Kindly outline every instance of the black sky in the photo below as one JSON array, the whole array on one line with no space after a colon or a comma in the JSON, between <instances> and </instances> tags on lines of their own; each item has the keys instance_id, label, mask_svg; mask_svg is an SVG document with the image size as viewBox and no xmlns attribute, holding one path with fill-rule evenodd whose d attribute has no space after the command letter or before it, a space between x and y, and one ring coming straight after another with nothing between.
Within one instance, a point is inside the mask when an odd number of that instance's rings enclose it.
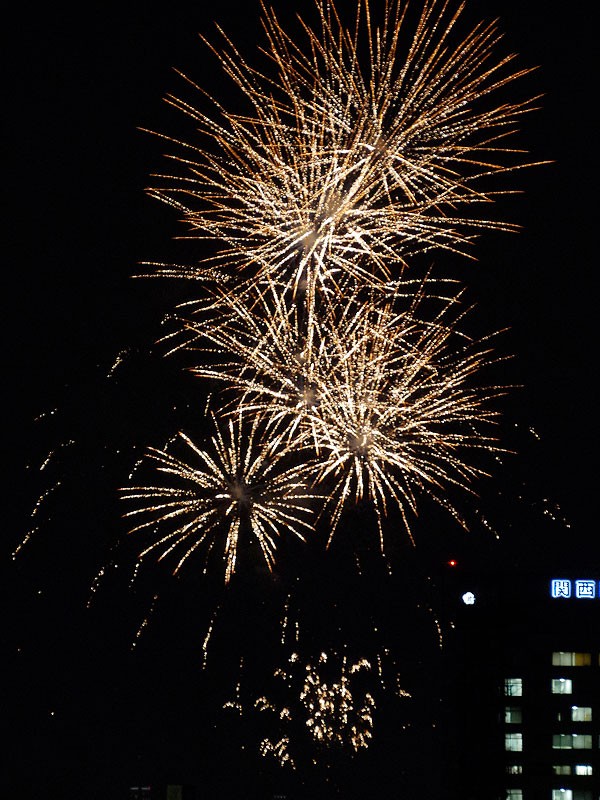
<instances>
[{"instance_id":1,"label":"black sky","mask_svg":"<svg viewBox=\"0 0 600 800\"><path fill-rule=\"evenodd\" d=\"M172 68L182 69L205 87L227 91L196 33L213 36L213 18L251 55L259 36L258 3L223 0L212 9L188 1L149 10L136 4L114 12L101 4L81 15L49 7L33 13L22 7L7 30L9 61L5 74L8 178L4 342L8 484L3 567L4 604L3 643L6 650L5 719L11 739L9 785L21 784L23 798L56 797L110 797L139 770L141 780L159 763L172 782L205 780L217 793L235 745L224 734L203 726L202 715L210 711L196 672L203 628L183 612L148 644L143 656L132 656L129 647L143 608L116 591L87 609L88 588L120 524L114 490L125 473L131 445L158 444L191 418L195 384L148 350L160 331L160 320L182 296L179 286L131 280L138 262L183 259L191 252L171 242L180 227L168 209L143 194L150 173L162 168L163 144L138 128L171 131L182 123L161 98L182 85ZM536 159L555 162L517 175L523 195L502 204L503 213L524 227L520 234L486 234L476 248L478 263L456 262L456 268L492 328L510 327L505 341L516 357L507 367L510 382L525 384L509 408L522 427L533 427L541 439L514 467L535 495L559 504L572 525L549 540L524 529L509 546L527 552L527 566L555 564L564 549L565 558L600 572L595 520L597 380L596 293L597 75L591 23L581 3L554 12L544 0L471 0L468 19L500 17L507 50L520 53L519 63L540 68L522 83L528 92L544 94L539 110L524 120L520 141ZM47 477L38 470L48 450L71 437L77 440L47 479L53 484L64 465L71 471L66 490L48 511L59 523L44 524L15 563L9 556L30 526L29 516ZM121 379L106 389L104 377L121 350L128 361ZM192 730L196 749L206 754L202 764L187 750ZM293 19L292 4L276 3L285 18ZM254 769L240 760L240 774Z\"/></svg>"}]
</instances>

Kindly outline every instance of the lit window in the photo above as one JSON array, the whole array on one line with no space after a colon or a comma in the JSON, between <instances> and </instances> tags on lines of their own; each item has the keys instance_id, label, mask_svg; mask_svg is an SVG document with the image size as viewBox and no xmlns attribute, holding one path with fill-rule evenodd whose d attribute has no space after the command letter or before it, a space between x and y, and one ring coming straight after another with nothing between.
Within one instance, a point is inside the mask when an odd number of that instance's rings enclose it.
<instances>
[{"instance_id":1,"label":"lit window","mask_svg":"<svg viewBox=\"0 0 600 800\"><path fill-rule=\"evenodd\" d=\"M558 775L572 775L572 769L570 765L554 765L553 768L553 774Z\"/></svg>"},{"instance_id":2,"label":"lit window","mask_svg":"<svg viewBox=\"0 0 600 800\"><path fill-rule=\"evenodd\" d=\"M506 706L505 709L504 721L508 724L520 724L522 721L522 710L520 707L512 706Z\"/></svg>"},{"instance_id":3,"label":"lit window","mask_svg":"<svg viewBox=\"0 0 600 800\"><path fill-rule=\"evenodd\" d=\"M149 800L151 793L151 787L147 786L134 786L129 788L129 796L130 800Z\"/></svg>"},{"instance_id":4,"label":"lit window","mask_svg":"<svg viewBox=\"0 0 600 800\"><path fill-rule=\"evenodd\" d=\"M572 694L572 679L559 678L557 679L552 679L552 694Z\"/></svg>"},{"instance_id":5,"label":"lit window","mask_svg":"<svg viewBox=\"0 0 600 800\"><path fill-rule=\"evenodd\" d=\"M575 775L588 776L593 775L593 767L590 765L584 765L578 764L580 765L575 765Z\"/></svg>"},{"instance_id":6,"label":"lit window","mask_svg":"<svg viewBox=\"0 0 600 800\"><path fill-rule=\"evenodd\" d=\"M522 696L522 678L506 678L505 681L505 690L504 692L506 696Z\"/></svg>"},{"instance_id":7,"label":"lit window","mask_svg":"<svg viewBox=\"0 0 600 800\"><path fill-rule=\"evenodd\" d=\"M523 793L522 789L518 788L512 788L507 790L506 795L506 800L523 800Z\"/></svg>"},{"instance_id":8,"label":"lit window","mask_svg":"<svg viewBox=\"0 0 600 800\"><path fill-rule=\"evenodd\" d=\"M506 733L505 736L505 750L510 751L519 752L523 750L523 737L521 733Z\"/></svg>"},{"instance_id":9,"label":"lit window","mask_svg":"<svg viewBox=\"0 0 600 800\"><path fill-rule=\"evenodd\" d=\"M572 706L571 711L571 717L572 721L581 722L592 722L592 707L582 707Z\"/></svg>"},{"instance_id":10,"label":"lit window","mask_svg":"<svg viewBox=\"0 0 600 800\"><path fill-rule=\"evenodd\" d=\"M555 734L552 738L552 745L553 749L591 749L592 745L592 736L588 734Z\"/></svg>"},{"instance_id":11,"label":"lit window","mask_svg":"<svg viewBox=\"0 0 600 800\"><path fill-rule=\"evenodd\" d=\"M592 749L592 735L583 735L573 734L573 749Z\"/></svg>"},{"instance_id":12,"label":"lit window","mask_svg":"<svg viewBox=\"0 0 600 800\"><path fill-rule=\"evenodd\" d=\"M573 800L593 800L593 795L591 790L577 790L577 789L573 791Z\"/></svg>"},{"instance_id":13,"label":"lit window","mask_svg":"<svg viewBox=\"0 0 600 800\"><path fill-rule=\"evenodd\" d=\"M557 734L552 736L552 745L553 749L572 749L572 735L568 734Z\"/></svg>"},{"instance_id":14,"label":"lit window","mask_svg":"<svg viewBox=\"0 0 600 800\"><path fill-rule=\"evenodd\" d=\"M552 789L552 800L573 800L573 790L564 788L557 789Z\"/></svg>"},{"instance_id":15,"label":"lit window","mask_svg":"<svg viewBox=\"0 0 600 800\"><path fill-rule=\"evenodd\" d=\"M552 652L552 665L557 666L587 666L591 665L591 653L573 652L560 652Z\"/></svg>"},{"instance_id":16,"label":"lit window","mask_svg":"<svg viewBox=\"0 0 600 800\"><path fill-rule=\"evenodd\" d=\"M507 774L514 774L512 775L518 774L522 774L523 770L523 769L522 765L507 765L506 770Z\"/></svg>"}]
</instances>

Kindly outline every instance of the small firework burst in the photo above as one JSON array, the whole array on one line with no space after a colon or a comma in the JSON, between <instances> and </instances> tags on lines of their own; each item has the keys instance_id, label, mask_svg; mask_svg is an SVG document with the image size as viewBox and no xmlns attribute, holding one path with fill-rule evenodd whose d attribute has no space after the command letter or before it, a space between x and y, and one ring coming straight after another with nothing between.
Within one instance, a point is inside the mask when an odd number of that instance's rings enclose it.
<instances>
[{"instance_id":1,"label":"small firework burst","mask_svg":"<svg viewBox=\"0 0 600 800\"><path fill-rule=\"evenodd\" d=\"M157 484L122 489L122 497L138 506L125 514L127 518L143 519L131 532L152 531L158 537L141 552L139 558L158 553L161 560L173 554L176 559L174 573L178 572L186 561L200 549L221 549L225 562L225 583L229 582L235 571L241 536L257 541L269 571L273 567L278 537L286 531L302 539L312 528L310 503L314 498L302 477L302 468L285 465L286 448L282 444L281 435L270 435L271 428L258 418L247 426L240 416L227 420L223 430L216 425L216 430L207 447L200 448L182 432L178 439L186 446L186 458L181 458L165 450L149 449L147 456L158 472L172 477L175 485Z\"/></svg>"},{"instance_id":2,"label":"small firework burst","mask_svg":"<svg viewBox=\"0 0 600 800\"><path fill-rule=\"evenodd\" d=\"M249 711L257 714L271 722L272 731L263 737L258 748L262 757L274 759L282 767L299 768L300 753L317 755L328 749L354 755L369 749L375 731L378 699L407 698L411 695L400 687L397 667L387 653L376 653L373 660L363 657L352 658L345 654L328 649L309 657L295 651L290 654L283 665L274 670L272 692L258 697L249 704ZM388 688L386 682L392 674L395 688Z\"/></svg>"},{"instance_id":3,"label":"small firework burst","mask_svg":"<svg viewBox=\"0 0 600 800\"><path fill-rule=\"evenodd\" d=\"M371 670L371 663L365 658L350 664L343 658L339 676L329 681L322 675L318 665L328 661L327 653L321 653L317 665L308 663L305 668L305 677L300 696L306 715L306 725L314 739L327 745L348 746L356 751L369 746L373 728L373 716L376 705L373 695L366 691L361 694L352 686L352 676L362 670Z\"/></svg>"}]
</instances>

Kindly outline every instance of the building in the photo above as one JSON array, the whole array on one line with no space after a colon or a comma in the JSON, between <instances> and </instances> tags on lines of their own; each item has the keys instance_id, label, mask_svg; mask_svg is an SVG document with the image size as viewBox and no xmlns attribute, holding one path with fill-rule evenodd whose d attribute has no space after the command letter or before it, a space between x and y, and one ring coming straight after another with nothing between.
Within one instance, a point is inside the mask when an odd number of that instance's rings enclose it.
<instances>
[{"instance_id":1,"label":"building","mask_svg":"<svg viewBox=\"0 0 600 800\"><path fill-rule=\"evenodd\" d=\"M500 574L501 569L484 574L458 574L448 585L460 607L456 618L456 636L447 654L448 670L444 725L448 732L447 747L449 798L465 800L600 800L600 577L586 573L554 576L548 572Z\"/></svg>"},{"instance_id":2,"label":"building","mask_svg":"<svg viewBox=\"0 0 600 800\"><path fill-rule=\"evenodd\" d=\"M129 786L129 800L197 800L198 796L198 792L196 788L188 785L170 784L158 783L160 784L144 784Z\"/></svg>"},{"instance_id":3,"label":"building","mask_svg":"<svg viewBox=\"0 0 600 800\"><path fill-rule=\"evenodd\" d=\"M526 594L528 606L517 620L505 630L502 658L505 673L501 685L502 703L502 728L504 759L504 798L511 800L599 800L600 789L600 581L587 575L536 580L533 587L539 598Z\"/></svg>"}]
</instances>

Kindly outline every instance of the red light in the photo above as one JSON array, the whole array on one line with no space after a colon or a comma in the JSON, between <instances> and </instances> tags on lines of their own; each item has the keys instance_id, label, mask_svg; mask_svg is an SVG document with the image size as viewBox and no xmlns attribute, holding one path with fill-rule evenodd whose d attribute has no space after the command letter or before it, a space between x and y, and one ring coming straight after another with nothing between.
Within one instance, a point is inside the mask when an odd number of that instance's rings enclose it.
<instances>
[{"instance_id":1,"label":"red light","mask_svg":"<svg viewBox=\"0 0 600 800\"><path fill-rule=\"evenodd\" d=\"M447 562L449 566L454 567L457 565L457 561L453 559L452 559Z\"/></svg>"}]
</instances>

